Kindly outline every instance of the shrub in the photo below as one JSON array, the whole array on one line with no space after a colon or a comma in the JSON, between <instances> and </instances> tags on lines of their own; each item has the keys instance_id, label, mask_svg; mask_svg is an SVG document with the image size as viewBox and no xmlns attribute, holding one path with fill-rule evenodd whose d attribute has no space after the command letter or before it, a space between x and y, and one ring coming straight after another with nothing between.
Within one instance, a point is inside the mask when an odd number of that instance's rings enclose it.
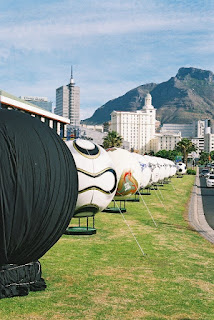
<instances>
[{"instance_id":1,"label":"shrub","mask_svg":"<svg viewBox=\"0 0 214 320\"><path fill-rule=\"evenodd\" d=\"M196 170L192 169L187 169L187 174L190 175L196 175Z\"/></svg>"}]
</instances>

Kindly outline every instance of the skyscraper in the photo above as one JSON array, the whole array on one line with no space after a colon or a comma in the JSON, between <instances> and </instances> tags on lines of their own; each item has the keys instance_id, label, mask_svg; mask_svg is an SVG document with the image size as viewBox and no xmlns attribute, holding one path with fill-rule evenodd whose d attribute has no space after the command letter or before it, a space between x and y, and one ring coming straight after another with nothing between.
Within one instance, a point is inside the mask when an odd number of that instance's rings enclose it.
<instances>
[{"instance_id":1,"label":"skyscraper","mask_svg":"<svg viewBox=\"0 0 214 320\"><path fill-rule=\"evenodd\" d=\"M56 89L56 107L54 111L54 113L61 116L66 117L70 119L70 125L74 127L79 126L80 120L80 88L76 86L75 85L73 77L72 66L71 69L71 73L70 82L67 86L62 86Z\"/></svg>"}]
</instances>

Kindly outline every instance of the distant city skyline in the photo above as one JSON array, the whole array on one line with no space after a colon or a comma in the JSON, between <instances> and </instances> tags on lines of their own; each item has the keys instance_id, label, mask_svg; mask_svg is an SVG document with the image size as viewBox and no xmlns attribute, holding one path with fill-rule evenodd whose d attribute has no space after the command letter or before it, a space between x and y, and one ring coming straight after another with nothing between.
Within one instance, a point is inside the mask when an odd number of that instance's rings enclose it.
<instances>
[{"instance_id":1,"label":"distant city skyline","mask_svg":"<svg viewBox=\"0 0 214 320\"><path fill-rule=\"evenodd\" d=\"M151 82L160 83L175 75L180 67L194 67L214 71L213 53L214 49L214 0L182 0L176 1L166 0L162 1L158 0L105 0L101 1L95 0L74 1L66 0L59 1L53 0L33 1L21 0L16 2L9 0L0 4L0 39L1 43L0 52L0 88L17 96L46 96L55 105L55 93L57 88L68 81L70 74L70 66L72 65L76 85L80 88L80 100L81 120L90 117L96 109L108 101L124 94L135 87Z\"/></svg>"}]
</instances>

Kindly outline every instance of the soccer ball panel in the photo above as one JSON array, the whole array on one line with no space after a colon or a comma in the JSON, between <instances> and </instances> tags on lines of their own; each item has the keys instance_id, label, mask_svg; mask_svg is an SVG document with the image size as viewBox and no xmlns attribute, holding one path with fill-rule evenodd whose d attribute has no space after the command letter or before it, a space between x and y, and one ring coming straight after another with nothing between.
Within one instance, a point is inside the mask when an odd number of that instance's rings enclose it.
<instances>
[{"instance_id":1,"label":"soccer ball panel","mask_svg":"<svg viewBox=\"0 0 214 320\"><path fill-rule=\"evenodd\" d=\"M118 196L124 196L132 194L135 194L138 189L138 182L133 175L131 170L124 170L121 175L120 178L116 194Z\"/></svg>"},{"instance_id":2,"label":"soccer ball panel","mask_svg":"<svg viewBox=\"0 0 214 320\"><path fill-rule=\"evenodd\" d=\"M138 161L131 156L131 153L126 150L118 148L111 148L107 150L111 158L114 163L117 174L118 180L118 189L116 194L122 196L133 194L136 192L140 185L140 179L141 169L139 164Z\"/></svg>"},{"instance_id":3,"label":"soccer ball panel","mask_svg":"<svg viewBox=\"0 0 214 320\"><path fill-rule=\"evenodd\" d=\"M92 216L107 207L112 200L116 192L117 186L117 177L114 164L106 151L98 145L90 141L81 139L77 139L72 141L66 142L73 156L77 167L79 184L79 189L77 202L74 217Z\"/></svg>"}]
</instances>

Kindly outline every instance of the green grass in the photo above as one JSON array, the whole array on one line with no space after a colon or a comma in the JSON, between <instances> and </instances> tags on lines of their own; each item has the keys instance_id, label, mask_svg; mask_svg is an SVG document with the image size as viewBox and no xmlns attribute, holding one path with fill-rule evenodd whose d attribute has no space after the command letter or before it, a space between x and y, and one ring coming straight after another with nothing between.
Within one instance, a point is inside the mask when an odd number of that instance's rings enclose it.
<instances>
[{"instance_id":1,"label":"green grass","mask_svg":"<svg viewBox=\"0 0 214 320\"><path fill-rule=\"evenodd\" d=\"M120 214L106 213L98 213L95 220L97 231L97 235L87 236L75 236L63 235L59 241L41 259L43 276L47 284L47 289L42 292L30 292L28 296L0 300L0 319L19 319L23 320L30 319L61 319L118 320L130 319L134 320L141 319L151 320L174 319L210 320L214 318L213 312L214 292L214 263L213 246L190 227L187 220L188 203L195 177L185 175L183 179L172 179L176 192L170 184L160 188L161 192L152 190L152 195L143 197L157 225L155 226L143 202L126 204L127 211L124 216L132 231L131 233L127 225ZM143 255L132 234L132 233L133 233L146 255ZM74 218L72 225L77 224Z\"/></svg>"}]
</instances>

